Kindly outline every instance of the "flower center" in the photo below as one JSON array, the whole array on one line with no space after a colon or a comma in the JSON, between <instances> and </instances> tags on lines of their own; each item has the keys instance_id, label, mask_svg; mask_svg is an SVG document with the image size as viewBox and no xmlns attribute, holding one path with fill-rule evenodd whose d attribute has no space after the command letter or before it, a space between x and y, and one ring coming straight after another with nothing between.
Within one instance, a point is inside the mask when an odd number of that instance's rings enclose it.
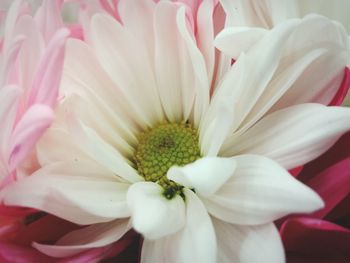
<instances>
[{"instance_id":1,"label":"flower center","mask_svg":"<svg viewBox=\"0 0 350 263\"><path fill-rule=\"evenodd\" d=\"M200 153L197 130L187 123L162 123L141 133L139 137L139 141L134 154L134 159L138 172L148 181L156 182L164 188L164 196L169 199L178 194L182 195L182 187L174 182L167 179L166 174L170 167L175 165L179 166L183 166L194 161L200 157Z\"/></svg>"}]
</instances>

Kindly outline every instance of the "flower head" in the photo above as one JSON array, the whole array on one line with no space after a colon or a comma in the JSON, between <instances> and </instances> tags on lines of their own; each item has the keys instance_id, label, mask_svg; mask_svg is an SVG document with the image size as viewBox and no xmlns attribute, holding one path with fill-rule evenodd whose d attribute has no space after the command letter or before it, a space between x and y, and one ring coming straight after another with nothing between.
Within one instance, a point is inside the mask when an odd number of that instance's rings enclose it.
<instances>
[{"instance_id":1,"label":"flower head","mask_svg":"<svg viewBox=\"0 0 350 263\"><path fill-rule=\"evenodd\" d=\"M214 13L215 1L204 1L199 4L196 18L182 4L165 1L122 1L118 3L120 20L107 14L94 14L85 29L86 41L68 40L61 89L64 97L56 109L57 119L39 143L38 159L42 169L3 191L4 204L33 207L85 226L64 236L55 245L34 243L34 247L46 254L55 257L71 256L87 249L106 246L116 241L132 228L144 236L141 262L225 262L232 260L239 262L283 262L284 256L281 242L273 221L293 212L311 212L324 206L322 200L311 190L292 177L286 170L302 165L326 151L350 126L345 120L350 117L350 110L338 107L327 107L321 104L332 99L335 91L327 85L304 92L303 87L309 83L303 74L324 52L322 39L317 39L304 51L306 41L296 47L290 45L304 28L317 26L319 22L330 23L326 18L315 16L287 21L269 31L264 31L251 41L248 48L240 49L240 43L223 37L230 31L222 31L220 40L224 51L240 51L232 66L231 57L223 52L215 54L213 22L202 19ZM331 29L348 41L336 24ZM348 48L347 41L340 49ZM196 22L196 27L192 26L191 19ZM203 23L208 27L205 32Z\"/></svg>"}]
</instances>

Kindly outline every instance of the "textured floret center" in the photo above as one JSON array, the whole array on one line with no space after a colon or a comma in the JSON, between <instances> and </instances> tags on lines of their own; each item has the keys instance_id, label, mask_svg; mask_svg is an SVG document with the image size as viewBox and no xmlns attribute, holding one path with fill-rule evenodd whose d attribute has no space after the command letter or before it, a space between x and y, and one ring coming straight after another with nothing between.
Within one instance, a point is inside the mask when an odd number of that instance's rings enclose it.
<instances>
[{"instance_id":1,"label":"textured floret center","mask_svg":"<svg viewBox=\"0 0 350 263\"><path fill-rule=\"evenodd\" d=\"M167 179L166 174L170 167L175 165L179 166L183 166L194 161L200 157L200 153L197 130L187 123L162 123L141 133L139 137L139 141L134 154L134 160L139 174L143 176L145 180L159 183L165 189L164 194L167 198L171 198L176 194L182 193L182 187Z\"/></svg>"}]
</instances>

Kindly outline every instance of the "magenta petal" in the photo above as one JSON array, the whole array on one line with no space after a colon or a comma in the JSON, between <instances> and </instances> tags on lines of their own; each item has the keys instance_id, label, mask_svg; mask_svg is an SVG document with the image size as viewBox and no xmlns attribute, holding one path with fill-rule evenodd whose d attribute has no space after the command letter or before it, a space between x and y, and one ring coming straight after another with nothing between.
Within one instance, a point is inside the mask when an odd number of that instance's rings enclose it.
<instances>
[{"instance_id":1,"label":"magenta petal","mask_svg":"<svg viewBox=\"0 0 350 263\"><path fill-rule=\"evenodd\" d=\"M287 254L288 262L325 262L334 263L347 262L350 257L350 230L347 229L323 220L299 217L287 220L282 226L280 232Z\"/></svg>"},{"instance_id":2,"label":"magenta petal","mask_svg":"<svg viewBox=\"0 0 350 263\"><path fill-rule=\"evenodd\" d=\"M314 213L314 217L322 218L326 215L340 202L350 193L350 157L332 166L321 173L307 182L307 185L314 189L321 197L325 203L325 207L321 210Z\"/></svg>"},{"instance_id":3,"label":"magenta petal","mask_svg":"<svg viewBox=\"0 0 350 263\"><path fill-rule=\"evenodd\" d=\"M332 106L338 106L342 104L349 90L350 86L350 70L347 66L344 70L344 76L341 85L332 101L331 101L329 105Z\"/></svg>"},{"instance_id":4,"label":"magenta petal","mask_svg":"<svg viewBox=\"0 0 350 263\"><path fill-rule=\"evenodd\" d=\"M340 161L344 160L350 156L350 131L348 133L342 136L334 146L325 153L313 161L305 165L302 171L298 177L298 179L305 183L312 178L316 176L324 170L330 167Z\"/></svg>"},{"instance_id":5,"label":"magenta petal","mask_svg":"<svg viewBox=\"0 0 350 263\"><path fill-rule=\"evenodd\" d=\"M55 260L49 257L44 255L38 251L30 247L24 247L17 245L12 244L3 242L0 242L0 262L3 263L14 263L12 262L21 263L51 263L55 262Z\"/></svg>"},{"instance_id":6,"label":"magenta petal","mask_svg":"<svg viewBox=\"0 0 350 263\"><path fill-rule=\"evenodd\" d=\"M290 170L289 169L289 173L295 177L296 177L300 174L303 169L303 166L299 166L299 167L294 168Z\"/></svg>"}]
</instances>

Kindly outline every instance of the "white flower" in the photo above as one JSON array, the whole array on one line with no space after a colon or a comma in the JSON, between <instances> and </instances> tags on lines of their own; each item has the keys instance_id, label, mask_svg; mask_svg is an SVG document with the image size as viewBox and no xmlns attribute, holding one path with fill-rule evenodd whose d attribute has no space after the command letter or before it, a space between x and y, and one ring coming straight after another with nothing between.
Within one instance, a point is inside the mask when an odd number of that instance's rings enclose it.
<instances>
[{"instance_id":1,"label":"white flower","mask_svg":"<svg viewBox=\"0 0 350 263\"><path fill-rule=\"evenodd\" d=\"M302 165L324 152L350 127L350 109L325 106L336 93L335 83L305 90L303 85L313 84L303 77L306 68L324 52L321 40L316 39L304 53L290 46L299 32L315 25L314 20L328 22L325 18L318 17L287 21L262 35L260 40L239 56L233 66L223 63L230 60L221 57L221 71L216 68L214 78L209 73L214 64L206 55L214 54L215 50L210 44L214 36L208 33L201 45L208 53L199 48L198 40L188 26L184 8L169 2L153 3L127 0L120 3L121 24L107 15L99 14L92 17L87 43L77 40L70 40L67 47L62 89L66 97L57 110L57 119L39 145L38 158L43 168L33 175L6 189L2 196L5 204L33 207L53 214L75 223L88 226L67 234L54 245L34 243L37 249L50 256L63 257L94 247L101 247L116 241L132 227L144 235L141 262L284 262L283 247L273 221L292 212L310 212L322 207L322 200L311 190L293 178L286 170ZM202 14L211 13L214 7L205 0ZM336 25L332 30L341 37L342 32ZM210 96L211 83L218 83ZM294 57L292 50L300 52Z\"/></svg>"}]
</instances>

